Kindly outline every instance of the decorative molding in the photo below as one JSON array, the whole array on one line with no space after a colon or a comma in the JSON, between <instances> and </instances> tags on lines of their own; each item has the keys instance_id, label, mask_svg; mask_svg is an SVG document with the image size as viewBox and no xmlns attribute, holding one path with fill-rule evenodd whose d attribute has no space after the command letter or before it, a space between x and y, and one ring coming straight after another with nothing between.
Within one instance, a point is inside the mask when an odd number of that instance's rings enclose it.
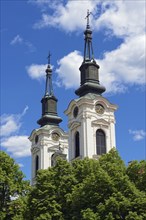
<instances>
[{"instance_id":1,"label":"decorative molding","mask_svg":"<svg viewBox=\"0 0 146 220\"><path fill-rule=\"evenodd\" d=\"M115 124L116 123L115 119L110 119L109 121L110 123L114 123Z\"/></svg>"},{"instance_id":2,"label":"decorative molding","mask_svg":"<svg viewBox=\"0 0 146 220\"><path fill-rule=\"evenodd\" d=\"M69 129L72 130L80 126L82 124L79 122L75 121L69 124L68 125Z\"/></svg>"},{"instance_id":3,"label":"decorative molding","mask_svg":"<svg viewBox=\"0 0 146 220\"><path fill-rule=\"evenodd\" d=\"M37 147L33 147L32 146L31 151L33 154L37 153L40 149Z\"/></svg>"},{"instance_id":4,"label":"decorative molding","mask_svg":"<svg viewBox=\"0 0 146 220\"><path fill-rule=\"evenodd\" d=\"M108 126L109 128L110 123L104 119L97 119L99 120L95 120L92 122L92 126L97 126L97 125L102 127L102 126L107 128Z\"/></svg>"}]
</instances>

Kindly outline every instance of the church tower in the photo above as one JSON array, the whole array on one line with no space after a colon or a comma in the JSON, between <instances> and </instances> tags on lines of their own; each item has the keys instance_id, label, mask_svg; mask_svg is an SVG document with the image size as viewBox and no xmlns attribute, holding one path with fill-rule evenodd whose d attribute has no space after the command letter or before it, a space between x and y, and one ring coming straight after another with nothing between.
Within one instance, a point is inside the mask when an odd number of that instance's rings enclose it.
<instances>
[{"instance_id":1,"label":"church tower","mask_svg":"<svg viewBox=\"0 0 146 220\"><path fill-rule=\"evenodd\" d=\"M70 161L76 158L82 158L86 157L93 158L97 158L101 155L108 152L112 148L116 146L115 139L115 118L114 113L118 106L110 103L107 99L102 96L102 93L106 91L105 87L100 84L99 77L99 65L95 62L92 44L92 30L90 29L89 20L90 14L88 10L87 17L87 24L86 29L84 33L85 37L84 54L83 61L79 69L80 71L80 87L74 92L80 97L71 101L65 113L68 117L69 139L69 161Z\"/></svg>"},{"instance_id":2,"label":"church tower","mask_svg":"<svg viewBox=\"0 0 146 220\"><path fill-rule=\"evenodd\" d=\"M37 122L40 126L40 128L33 130L29 138L32 144L31 143L32 165L32 184L35 184L35 181L37 170L42 169L46 169L49 167L54 166L56 162L56 158L59 156L63 158L63 159L67 159L68 155L68 134L63 131L59 126L59 123L63 120L58 116L57 111L57 101L58 101L54 94L53 90L52 79L52 71L50 63L50 57L51 55L49 53L48 60L48 65L46 71L46 81L45 92L44 96L41 101L42 105L42 116Z\"/></svg>"}]
</instances>

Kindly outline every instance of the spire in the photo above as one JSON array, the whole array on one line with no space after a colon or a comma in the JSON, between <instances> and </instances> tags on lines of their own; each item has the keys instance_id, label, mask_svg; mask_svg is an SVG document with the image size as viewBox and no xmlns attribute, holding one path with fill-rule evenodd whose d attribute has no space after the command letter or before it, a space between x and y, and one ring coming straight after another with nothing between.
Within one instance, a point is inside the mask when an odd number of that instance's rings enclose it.
<instances>
[{"instance_id":1,"label":"spire","mask_svg":"<svg viewBox=\"0 0 146 220\"><path fill-rule=\"evenodd\" d=\"M51 55L49 51L49 54L47 58L48 58L48 65L46 71L46 85L45 92L45 96L49 96L47 95L52 96L53 95L53 91L52 80L52 71L51 67L50 62Z\"/></svg>"},{"instance_id":2,"label":"spire","mask_svg":"<svg viewBox=\"0 0 146 220\"><path fill-rule=\"evenodd\" d=\"M94 62L94 56L92 44L92 32L90 28L89 20L91 13L91 11L90 13L88 9L87 12L87 16L84 18L87 19L87 23L85 33L84 31L85 39L84 54L84 62L87 62L93 60Z\"/></svg>"},{"instance_id":3,"label":"spire","mask_svg":"<svg viewBox=\"0 0 146 220\"><path fill-rule=\"evenodd\" d=\"M57 99L54 95L53 91L52 78L52 71L50 61L51 55L49 51L48 60L48 65L46 71L46 79L45 94L41 101L42 105L42 116L37 122L41 127L47 125L54 125L58 126L58 125L62 120L59 116L58 118L57 109Z\"/></svg>"},{"instance_id":4,"label":"spire","mask_svg":"<svg viewBox=\"0 0 146 220\"><path fill-rule=\"evenodd\" d=\"M74 92L80 97L85 95L89 93L93 93L99 95L100 95L106 90L104 86L100 85L99 78L99 66L94 59L94 56L92 42L92 31L90 28L90 20L89 20L91 13L88 9L87 11L87 17L86 15L87 22L86 29L84 32L85 38L84 53L84 57L83 62L79 69L80 71L80 79L81 77L80 87Z\"/></svg>"}]
</instances>

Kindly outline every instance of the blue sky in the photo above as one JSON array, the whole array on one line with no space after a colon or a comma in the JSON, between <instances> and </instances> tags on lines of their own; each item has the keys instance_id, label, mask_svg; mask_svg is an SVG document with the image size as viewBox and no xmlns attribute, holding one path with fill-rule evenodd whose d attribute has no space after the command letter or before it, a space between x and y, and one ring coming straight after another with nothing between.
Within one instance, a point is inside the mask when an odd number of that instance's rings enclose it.
<instances>
[{"instance_id":1,"label":"blue sky","mask_svg":"<svg viewBox=\"0 0 146 220\"><path fill-rule=\"evenodd\" d=\"M51 52L51 63L53 70L53 82L54 92L58 100L58 114L64 121L59 125L67 132L67 119L64 112L70 101L76 97L74 90L79 87L79 68L82 62L84 43L83 31L85 30L87 9L91 11L90 23L93 31L93 41L94 55L100 67L100 80L107 90L103 95L113 103L118 105L118 109L116 113L116 142L117 148L122 158L126 162L133 160L139 160L146 159L146 108L145 85L146 81L145 50L145 26L146 4L144 0L124 0L86 1L82 0L70 1L33 0L23 1L10 1L6 0L1 2L1 28L0 32L1 36L1 149L10 154L19 164L27 179L30 179L31 168L30 145L28 138L32 130L39 127L36 122L41 117L41 100L45 91L45 70L47 63L47 57L50 50Z\"/></svg>"}]
</instances>

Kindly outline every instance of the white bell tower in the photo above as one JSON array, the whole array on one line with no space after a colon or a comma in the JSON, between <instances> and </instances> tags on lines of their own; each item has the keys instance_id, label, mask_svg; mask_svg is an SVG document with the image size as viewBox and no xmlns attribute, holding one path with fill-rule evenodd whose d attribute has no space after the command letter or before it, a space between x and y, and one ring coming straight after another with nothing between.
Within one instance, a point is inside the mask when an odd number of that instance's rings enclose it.
<instances>
[{"instance_id":1,"label":"white bell tower","mask_svg":"<svg viewBox=\"0 0 146 220\"><path fill-rule=\"evenodd\" d=\"M36 178L37 170L42 169L47 169L47 168L55 165L58 156L63 158L64 159L68 159L68 134L62 130L59 126L59 123L63 120L58 116L57 111L57 101L58 101L54 95L53 91L52 80L52 70L50 64L50 54L48 57L48 66L46 70L46 83L45 94L41 101L42 105L42 116L38 121L39 126L40 124L40 128L33 130L29 138L32 144L31 146L32 164L32 185L36 184L35 183Z\"/></svg>"},{"instance_id":2,"label":"white bell tower","mask_svg":"<svg viewBox=\"0 0 146 220\"><path fill-rule=\"evenodd\" d=\"M97 158L101 155L108 152L111 148L116 147L115 132L115 119L114 112L117 108L117 106L112 104L106 99L101 96L94 94L89 93L82 97L78 99L72 101L65 112L68 117L69 139L69 161L78 157L79 158L89 157L90 158Z\"/></svg>"},{"instance_id":3,"label":"white bell tower","mask_svg":"<svg viewBox=\"0 0 146 220\"><path fill-rule=\"evenodd\" d=\"M75 92L79 97L79 98L71 101L65 113L68 117L69 139L69 161L70 161L76 158L82 158L86 157L93 158L97 158L101 155L107 153L111 148L116 147L115 132L115 118L114 113L117 108L117 106L109 102L106 98L102 97L102 93L106 90L104 86L100 85L99 78L99 66L94 59L93 49L92 44L92 32L90 28L89 21L89 16L90 14L88 10L87 17L87 25L86 29L84 33L85 37L84 58L83 62L79 68L81 81L80 86Z\"/></svg>"},{"instance_id":4,"label":"white bell tower","mask_svg":"<svg viewBox=\"0 0 146 220\"><path fill-rule=\"evenodd\" d=\"M31 146L32 160L32 184L35 184L37 170L42 169L46 169L56 164L56 160L58 156L71 161L77 158L82 159L86 157L97 159L103 154L107 153L111 148L116 147L115 128L115 113L117 106L111 103L101 95L106 91L105 87L100 84L99 77L99 67L94 58L92 43L92 30L90 29L89 20L90 14L88 10L87 17L87 24L86 29L84 32L85 37L84 58L79 70L80 70L80 87L75 92L78 97L77 99L72 100L65 111L65 113L68 117L68 123L69 133L64 132L64 130L59 127L59 123L63 120L57 114L57 100L53 93L52 78L52 70L50 64L50 54L48 57L48 66L46 70L46 83L45 94L41 101L42 105L42 116L38 121L40 128L33 130L29 138L32 144Z\"/></svg>"}]
</instances>

